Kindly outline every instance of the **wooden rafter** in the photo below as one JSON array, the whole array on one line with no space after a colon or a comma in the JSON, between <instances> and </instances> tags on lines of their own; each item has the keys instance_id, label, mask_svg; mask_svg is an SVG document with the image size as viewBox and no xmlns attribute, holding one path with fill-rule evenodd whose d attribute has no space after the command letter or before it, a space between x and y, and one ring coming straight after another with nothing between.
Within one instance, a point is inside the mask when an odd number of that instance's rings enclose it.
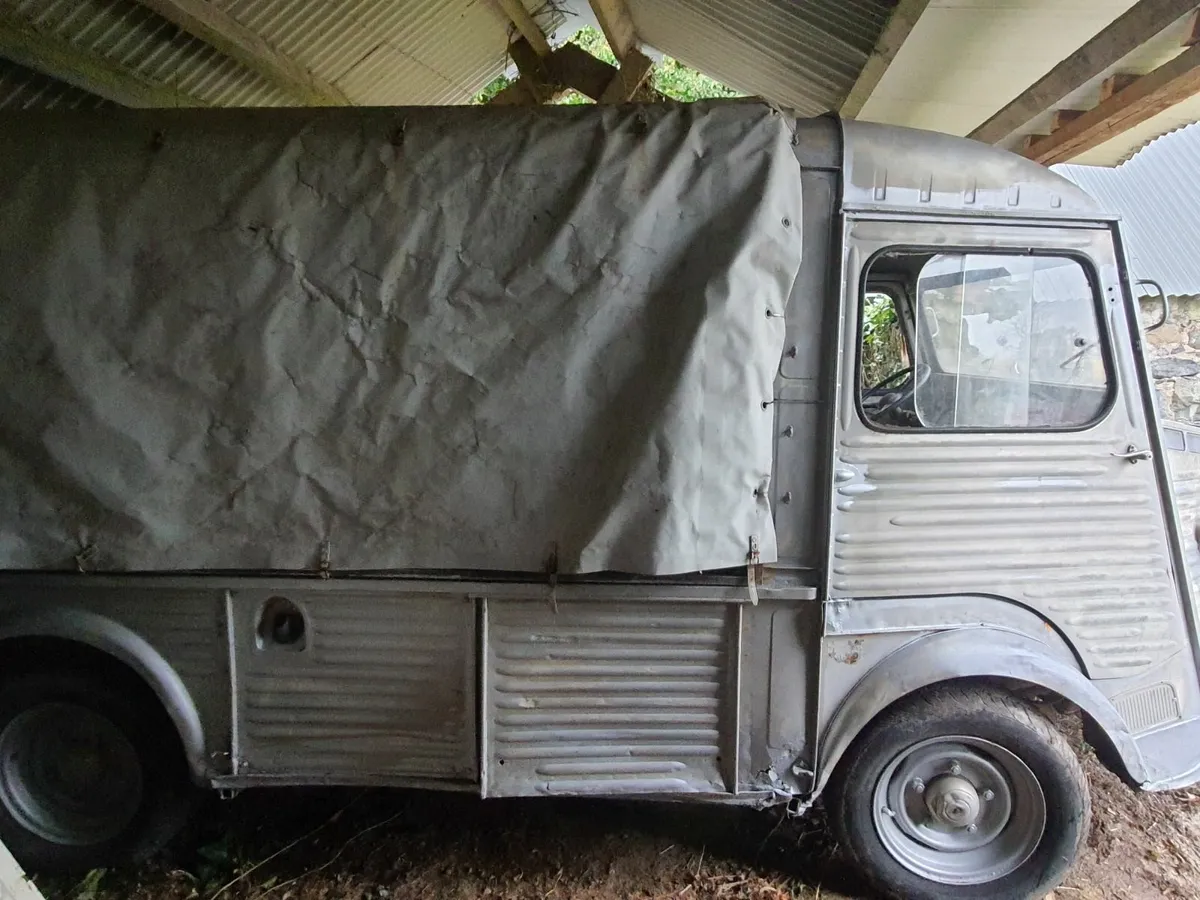
<instances>
[{"instance_id":1,"label":"wooden rafter","mask_svg":"<svg viewBox=\"0 0 1200 900\"><path fill-rule=\"evenodd\" d=\"M551 52L551 48L545 35L521 0L496 0L497 4L539 57L548 57Z\"/></svg>"},{"instance_id":2,"label":"wooden rafter","mask_svg":"<svg viewBox=\"0 0 1200 900\"><path fill-rule=\"evenodd\" d=\"M853 118L859 114L897 55L931 0L899 0L851 89L839 110L842 117Z\"/></svg>"},{"instance_id":3,"label":"wooden rafter","mask_svg":"<svg viewBox=\"0 0 1200 900\"><path fill-rule=\"evenodd\" d=\"M168 85L142 78L91 51L68 44L60 39L7 18L0 18L0 56L24 66L124 106L137 107L164 107L205 106L205 102Z\"/></svg>"},{"instance_id":4,"label":"wooden rafter","mask_svg":"<svg viewBox=\"0 0 1200 900\"><path fill-rule=\"evenodd\" d=\"M652 60L635 47L626 53L619 68L614 74L597 102L602 103L622 103L632 100L651 73L654 64Z\"/></svg>"},{"instance_id":5,"label":"wooden rafter","mask_svg":"<svg viewBox=\"0 0 1200 900\"><path fill-rule=\"evenodd\" d=\"M624 0L588 0L604 35L615 57L623 63L630 51L636 48L637 36L632 17Z\"/></svg>"},{"instance_id":6,"label":"wooden rafter","mask_svg":"<svg viewBox=\"0 0 1200 900\"><path fill-rule=\"evenodd\" d=\"M1050 134L1033 138L1024 149L1025 156L1047 165L1067 161L1101 144L1182 101L1200 92L1200 44L1196 44L1152 72L1139 78L1092 109L1064 123Z\"/></svg>"},{"instance_id":7,"label":"wooden rafter","mask_svg":"<svg viewBox=\"0 0 1200 900\"><path fill-rule=\"evenodd\" d=\"M1039 115L1051 109L1065 97L1115 65L1122 59L1196 8L1196 0L1139 0L1134 5L970 134L972 138L994 144L1004 143Z\"/></svg>"},{"instance_id":8,"label":"wooden rafter","mask_svg":"<svg viewBox=\"0 0 1200 900\"><path fill-rule=\"evenodd\" d=\"M350 101L341 90L275 48L260 35L243 25L210 0L138 0L142 5L261 76L284 92L308 105L349 105Z\"/></svg>"}]
</instances>

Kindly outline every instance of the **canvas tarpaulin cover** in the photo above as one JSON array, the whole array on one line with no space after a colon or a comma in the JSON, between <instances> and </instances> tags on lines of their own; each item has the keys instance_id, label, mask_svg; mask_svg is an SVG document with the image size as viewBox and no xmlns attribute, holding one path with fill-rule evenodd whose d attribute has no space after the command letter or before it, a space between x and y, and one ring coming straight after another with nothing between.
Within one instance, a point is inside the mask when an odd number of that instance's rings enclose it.
<instances>
[{"instance_id":1,"label":"canvas tarpaulin cover","mask_svg":"<svg viewBox=\"0 0 1200 900\"><path fill-rule=\"evenodd\" d=\"M10 569L171 570L311 570L324 560L336 571L443 569L671 574L744 565L752 535L765 563L775 559L774 531L765 486L772 470L772 385L784 341L783 310L800 262L800 182L785 117L757 103L686 106L325 110L138 111L9 115L0 125L0 296L4 318L0 366L0 566Z\"/></svg>"}]
</instances>

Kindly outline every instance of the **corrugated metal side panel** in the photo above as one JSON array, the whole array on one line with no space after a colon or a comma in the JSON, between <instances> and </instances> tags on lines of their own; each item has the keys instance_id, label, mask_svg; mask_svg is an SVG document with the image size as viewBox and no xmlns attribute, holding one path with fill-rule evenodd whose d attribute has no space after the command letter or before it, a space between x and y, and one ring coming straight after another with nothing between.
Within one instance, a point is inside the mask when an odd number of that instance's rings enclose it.
<instances>
[{"instance_id":1,"label":"corrugated metal side panel","mask_svg":"<svg viewBox=\"0 0 1200 900\"><path fill-rule=\"evenodd\" d=\"M303 0L218 0L218 5L288 55L341 88L356 104L423 105L465 102L504 68L508 39L506 19L494 8L477 0L331 0L319 4ZM562 16L543 21L544 27L553 28Z\"/></svg>"},{"instance_id":2,"label":"corrugated metal side panel","mask_svg":"<svg viewBox=\"0 0 1200 900\"><path fill-rule=\"evenodd\" d=\"M223 106L258 106L289 105L293 101L260 77L132 0L3 0L5 12L42 32L56 36L68 45L92 52L144 79L173 86L203 104Z\"/></svg>"},{"instance_id":3,"label":"corrugated metal side panel","mask_svg":"<svg viewBox=\"0 0 1200 900\"><path fill-rule=\"evenodd\" d=\"M1196 528L1200 522L1200 451L1167 451L1167 456L1172 474L1173 487L1181 526L1180 536L1187 568L1194 596L1200 597L1200 531Z\"/></svg>"},{"instance_id":4,"label":"corrugated metal side panel","mask_svg":"<svg viewBox=\"0 0 1200 900\"><path fill-rule=\"evenodd\" d=\"M1128 161L1115 169L1075 165L1054 166L1054 170L1079 185L1101 203L1120 214L1125 222L1123 232L1129 247L1132 268L1136 276L1157 279L1171 296L1200 294L1200 225L1200 125L1193 125L1156 140Z\"/></svg>"},{"instance_id":5,"label":"corrugated metal side panel","mask_svg":"<svg viewBox=\"0 0 1200 900\"><path fill-rule=\"evenodd\" d=\"M803 114L818 114L837 107L852 87L887 20L892 4L878 0L811 0L802 4L788 0L640 0L629 5L639 34L647 43L735 88L793 108Z\"/></svg>"},{"instance_id":6,"label":"corrugated metal side panel","mask_svg":"<svg viewBox=\"0 0 1200 900\"><path fill-rule=\"evenodd\" d=\"M886 435L856 434L841 439L840 463L865 473L864 480L844 479L838 486L832 586L839 595L859 597L962 593L1008 596L1044 613L1061 628L1088 664L1092 678L1134 675L1183 646L1185 629L1179 613L1155 490L1146 481L1150 468L1115 464L1110 454L1114 438L1101 432L1095 435L1064 435L1053 441L1036 436L906 435L902 446Z\"/></svg>"},{"instance_id":7,"label":"corrugated metal side panel","mask_svg":"<svg viewBox=\"0 0 1200 900\"><path fill-rule=\"evenodd\" d=\"M268 595L259 591L234 594L238 776L281 775L334 780L412 776L473 778L476 774L474 663L475 604L465 598L383 594L325 595L315 592L287 596L303 610L307 621L306 648L299 651L257 646L257 617Z\"/></svg>"},{"instance_id":8,"label":"corrugated metal side panel","mask_svg":"<svg viewBox=\"0 0 1200 900\"><path fill-rule=\"evenodd\" d=\"M81 110L96 109L111 105L104 99L6 60L0 59L0 109L66 109Z\"/></svg>"},{"instance_id":9,"label":"corrugated metal side panel","mask_svg":"<svg viewBox=\"0 0 1200 900\"><path fill-rule=\"evenodd\" d=\"M556 611L544 602L490 602L488 608L488 694L485 712L490 730L487 753L488 793L495 796L558 794L695 792L726 790L720 771L721 722L725 719L730 650L728 614L724 605L646 603L637 604L571 602L560 604Z\"/></svg>"}]
</instances>

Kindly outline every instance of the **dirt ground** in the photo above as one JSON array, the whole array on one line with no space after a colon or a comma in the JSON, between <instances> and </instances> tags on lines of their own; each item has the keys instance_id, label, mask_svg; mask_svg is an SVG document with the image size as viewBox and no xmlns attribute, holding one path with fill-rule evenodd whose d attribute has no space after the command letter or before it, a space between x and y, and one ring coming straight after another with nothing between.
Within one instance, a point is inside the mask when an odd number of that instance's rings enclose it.
<instances>
[{"instance_id":1,"label":"dirt ground","mask_svg":"<svg viewBox=\"0 0 1200 900\"><path fill-rule=\"evenodd\" d=\"M37 881L49 900L464 900L859 900L868 896L860 879L839 857L819 816L788 822L773 814L724 809L574 800L479 800L470 796L375 790L248 792L229 802L214 801L164 857L135 872L93 872L83 880ZM1160 795L1134 794L1088 755L1087 766L1093 789L1094 819L1087 855L1053 900L1147 900L1200 897L1200 790Z\"/></svg>"}]
</instances>

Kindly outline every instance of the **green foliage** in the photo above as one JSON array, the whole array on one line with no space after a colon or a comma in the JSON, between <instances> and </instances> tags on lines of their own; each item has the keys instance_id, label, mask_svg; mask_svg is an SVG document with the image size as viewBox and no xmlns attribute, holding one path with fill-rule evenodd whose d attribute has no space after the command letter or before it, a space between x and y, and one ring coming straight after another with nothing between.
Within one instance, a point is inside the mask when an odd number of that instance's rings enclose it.
<instances>
[{"instance_id":1,"label":"green foliage","mask_svg":"<svg viewBox=\"0 0 1200 900\"><path fill-rule=\"evenodd\" d=\"M867 294L863 309L862 338L862 381L864 386L869 387L879 383L908 364L905 359L905 343L892 298L885 293Z\"/></svg>"},{"instance_id":2,"label":"green foliage","mask_svg":"<svg viewBox=\"0 0 1200 900\"><path fill-rule=\"evenodd\" d=\"M693 102L706 99L743 96L732 89L670 57L665 56L653 68L649 80L651 87L669 99L685 102ZM570 41L601 60L615 66L617 61L602 32L588 25L577 32ZM481 90L471 102L484 105L512 83L513 79L500 75ZM575 90L568 90L553 100L556 104L574 105L593 102Z\"/></svg>"},{"instance_id":3,"label":"green foliage","mask_svg":"<svg viewBox=\"0 0 1200 900\"><path fill-rule=\"evenodd\" d=\"M743 96L742 94L670 57L664 56L660 62L656 64L652 72L650 82L653 88L670 99L685 102L695 102L700 100Z\"/></svg>"},{"instance_id":4,"label":"green foliage","mask_svg":"<svg viewBox=\"0 0 1200 900\"><path fill-rule=\"evenodd\" d=\"M502 73L490 82L477 94L473 97L471 103L479 105L485 104L490 101L498 94L512 83L512 80Z\"/></svg>"}]
</instances>

